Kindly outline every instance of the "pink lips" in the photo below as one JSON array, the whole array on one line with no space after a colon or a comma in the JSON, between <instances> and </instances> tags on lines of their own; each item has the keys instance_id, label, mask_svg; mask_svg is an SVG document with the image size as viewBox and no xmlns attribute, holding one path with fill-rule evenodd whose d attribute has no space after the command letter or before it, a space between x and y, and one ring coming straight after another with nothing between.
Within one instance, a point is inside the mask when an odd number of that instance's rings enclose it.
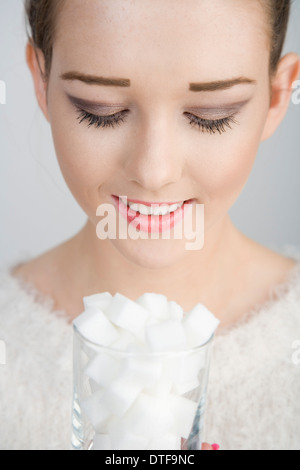
<instances>
[{"instance_id":1,"label":"pink lips","mask_svg":"<svg viewBox=\"0 0 300 470\"><path fill-rule=\"evenodd\" d=\"M173 227L183 219L186 211L192 204L193 200L188 200L179 208L174 212L164 215L144 215L131 209L121 201L119 197L113 195L113 199L116 206L121 215L127 220L127 222L137 229L144 232L151 233L162 233L166 231L170 231ZM128 202L150 206L156 204L162 205L165 204L171 205L172 204L178 204L183 201L170 203L156 202L148 202L128 199Z\"/></svg>"},{"instance_id":2,"label":"pink lips","mask_svg":"<svg viewBox=\"0 0 300 470\"><path fill-rule=\"evenodd\" d=\"M139 200L135 200L127 199L127 201L133 204L133 203L138 204L142 204L146 206L157 205L167 205L178 204L182 203L182 200L177 202L147 202Z\"/></svg>"}]
</instances>

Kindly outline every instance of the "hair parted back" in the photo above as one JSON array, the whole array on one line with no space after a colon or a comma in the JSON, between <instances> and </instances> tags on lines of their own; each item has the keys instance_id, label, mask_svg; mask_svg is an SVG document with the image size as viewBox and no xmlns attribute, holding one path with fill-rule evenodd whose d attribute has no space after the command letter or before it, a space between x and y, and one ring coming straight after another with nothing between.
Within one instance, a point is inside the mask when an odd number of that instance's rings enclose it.
<instances>
[{"instance_id":1,"label":"hair parted back","mask_svg":"<svg viewBox=\"0 0 300 470\"><path fill-rule=\"evenodd\" d=\"M25 4L25 10L28 28L28 35L32 44L36 49L40 49L43 53L45 61L45 67L44 80L49 78L51 67L53 46L55 38L57 19L60 9L66 0L24 0ZM269 70L271 78L276 72L277 68L282 52L286 36L291 8L291 0L259 0L266 11L267 15L267 30L269 34L270 46L270 63Z\"/></svg>"},{"instance_id":2,"label":"hair parted back","mask_svg":"<svg viewBox=\"0 0 300 470\"><path fill-rule=\"evenodd\" d=\"M44 79L46 80L49 78L51 66L53 46L55 37L58 13L63 4L64 0L24 0L25 6L25 11L28 29L27 30L28 37L35 49L40 49L43 53L45 62Z\"/></svg>"}]
</instances>

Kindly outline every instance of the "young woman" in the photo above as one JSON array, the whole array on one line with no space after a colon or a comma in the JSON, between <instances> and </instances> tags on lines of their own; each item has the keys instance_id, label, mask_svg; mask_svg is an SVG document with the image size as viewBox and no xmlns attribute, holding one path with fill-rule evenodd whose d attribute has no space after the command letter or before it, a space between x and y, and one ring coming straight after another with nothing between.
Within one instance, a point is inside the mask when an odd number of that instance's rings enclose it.
<instances>
[{"instance_id":1,"label":"young woman","mask_svg":"<svg viewBox=\"0 0 300 470\"><path fill-rule=\"evenodd\" d=\"M218 442L222 449L299 449L300 436L299 371L292 359L293 345L300 330L300 258L277 253L253 241L237 230L229 218L228 211L240 194L252 169L260 143L271 137L285 116L291 97L293 84L300 74L300 57L293 52L281 57L289 17L290 1L286 0L164 0L159 2L147 0L26 0L26 11L30 27L30 37L26 52L39 105L50 125L59 165L70 190L87 215L87 223L74 237L39 257L22 262L1 276L1 335L7 345L8 365L0 369L0 411L6 430L0 434L0 448L68 448L70 419L72 320L83 311L82 297L98 292L119 292L135 300L145 292L160 292L189 311L196 303L204 303L221 321L215 340L208 395L206 442ZM123 220L138 236L99 236L99 206L114 208L117 229ZM204 244L196 249L187 249L188 233L175 238L176 223L189 216L197 231L203 231ZM198 207L204 207L204 225L200 221Z\"/></svg>"}]
</instances>

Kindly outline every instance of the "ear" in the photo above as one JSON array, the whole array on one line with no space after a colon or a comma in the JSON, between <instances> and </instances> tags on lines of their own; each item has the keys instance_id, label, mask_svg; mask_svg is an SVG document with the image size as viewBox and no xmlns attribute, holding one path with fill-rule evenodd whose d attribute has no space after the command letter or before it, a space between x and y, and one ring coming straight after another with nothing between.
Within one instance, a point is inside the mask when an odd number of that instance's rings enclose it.
<instances>
[{"instance_id":1,"label":"ear","mask_svg":"<svg viewBox=\"0 0 300 470\"><path fill-rule=\"evenodd\" d=\"M26 61L29 68L31 72L34 84L35 93L37 98L38 103L45 117L49 121L48 109L47 98L47 82L44 77L45 63L43 54L41 50L37 49L28 41L26 48Z\"/></svg>"},{"instance_id":2,"label":"ear","mask_svg":"<svg viewBox=\"0 0 300 470\"><path fill-rule=\"evenodd\" d=\"M289 53L280 59L276 74L271 83L271 93L272 91L270 106L261 140L267 140L275 131L282 121L288 109L291 99L291 95L293 91L293 84L298 78L300 74L300 57L295 53Z\"/></svg>"}]
</instances>

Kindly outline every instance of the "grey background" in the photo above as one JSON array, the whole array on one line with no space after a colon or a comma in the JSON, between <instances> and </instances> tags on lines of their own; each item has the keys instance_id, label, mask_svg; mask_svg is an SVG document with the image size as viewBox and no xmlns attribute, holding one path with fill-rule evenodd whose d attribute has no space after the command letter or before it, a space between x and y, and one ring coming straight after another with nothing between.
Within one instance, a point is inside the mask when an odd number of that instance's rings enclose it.
<instances>
[{"instance_id":1,"label":"grey background","mask_svg":"<svg viewBox=\"0 0 300 470\"><path fill-rule=\"evenodd\" d=\"M0 80L5 81L7 89L7 103L0 106L0 267L4 267L35 256L59 244L73 235L84 225L86 217L67 187L60 172L53 147L50 128L39 109L34 94L32 81L25 60L26 35L23 13L23 0L0 0ZM251 175L240 197L231 210L230 214L235 226L248 236L268 247L280 251L286 246L300 246L300 105L296 105L291 102L287 116L275 134L267 141L262 143ZM294 0L291 20L284 52L294 51L300 54L300 0Z\"/></svg>"}]
</instances>

